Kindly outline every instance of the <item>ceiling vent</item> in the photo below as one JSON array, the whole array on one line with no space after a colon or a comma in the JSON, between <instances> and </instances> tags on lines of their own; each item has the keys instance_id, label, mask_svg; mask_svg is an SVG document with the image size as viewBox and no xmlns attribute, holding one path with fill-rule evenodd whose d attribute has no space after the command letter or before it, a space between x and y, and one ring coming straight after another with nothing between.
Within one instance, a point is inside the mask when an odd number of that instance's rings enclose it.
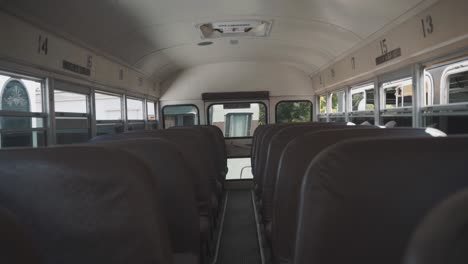
<instances>
[{"instance_id":1,"label":"ceiling vent","mask_svg":"<svg viewBox=\"0 0 468 264\"><path fill-rule=\"evenodd\" d=\"M272 21L248 20L243 21L238 21L216 22L200 24L196 26L199 30L201 34L201 39L212 39L226 37L265 37L269 36L271 29Z\"/></svg>"}]
</instances>

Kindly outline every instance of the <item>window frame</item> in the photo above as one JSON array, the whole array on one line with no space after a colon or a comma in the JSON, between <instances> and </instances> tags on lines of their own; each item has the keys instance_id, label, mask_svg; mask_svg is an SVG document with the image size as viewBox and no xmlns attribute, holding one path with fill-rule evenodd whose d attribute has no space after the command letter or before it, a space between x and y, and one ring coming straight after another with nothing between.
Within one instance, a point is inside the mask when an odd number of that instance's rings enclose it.
<instances>
[{"instance_id":1,"label":"window frame","mask_svg":"<svg viewBox=\"0 0 468 264\"><path fill-rule=\"evenodd\" d=\"M306 122L312 122L313 120L313 109L314 105L312 101L305 99L301 99L299 100L282 100L276 103L275 108L275 123L278 123L278 106L282 103L310 103L310 120L308 121L303 121ZM295 123L293 122L286 122L289 123Z\"/></svg>"},{"instance_id":2,"label":"window frame","mask_svg":"<svg viewBox=\"0 0 468 264\"><path fill-rule=\"evenodd\" d=\"M328 97L328 101L327 105L329 106L328 108L328 112L330 115L339 116L344 115L346 114L347 102L348 98L345 87L342 89L335 90L331 92L330 92ZM344 96L344 100L343 103L344 103L342 112L339 112L333 113L333 109L332 100L334 94L336 94L340 93L342 92Z\"/></svg>"},{"instance_id":3,"label":"window frame","mask_svg":"<svg viewBox=\"0 0 468 264\"><path fill-rule=\"evenodd\" d=\"M122 133L126 131L127 124L126 115L126 100L125 102L126 95L124 94L114 93L99 89L95 89L93 90L94 108L94 113L93 113L95 121L95 125L96 137L98 134L98 130L99 126L112 126L115 128L120 127L124 128L123 129ZM96 97L96 93L111 96L118 97L120 100L120 107L121 117L120 119L110 120L98 120L97 117Z\"/></svg>"},{"instance_id":4,"label":"window frame","mask_svg":"<svg viewBox=\"0 0 468 264\"><path fill-rule=\"evenodd\" d=\"M49 103L54 105L53 109L54 113L53 112L54 132L53 131L54 139L54 145L65 145L63 144L57 144L57 119L62 118L66 119L67 118L73 119L74 118L80 118L87 119L88 127L87 125L88 135L88 140L93 137L92 126L92 101L94 97L91 96L93 89L85 85L80 84L66 81L59 79L55 79L52 93L54 94L53 101ZM55 94L56 91L59 91L77 94L86 96L86 113L62 112L57 112L55 108L56 101ZM57 82L61 83L65 85L64 87L57 88ZM74 142L69 144L75 144ZM65 87L68 85L70 87Z\"/></svg>"},{"instance_id":5,"label":"window frame","mask_svg":"<svg viewBox=\"0 0 468 264\"><path fill-rule=\"evenodd\" d=\"M341 89L338 89L330 92L328 95L327 109L328 109L327 121L330 122L338 122L335 120L343 118L345 123L346 121L347 123L347 116L348 110L347 112L348 99L348 95L346 87ZM343 93L344 99L343 104L344 102L343 108L343 112L339 112L335 113L332 112L332 100L333 94L337 94L342 92Z\"/></svg>"},{"instance_id":6,"label":"window frame","mask_svg":"<svg viewBox=\"0 0 468 264\"><path fill-rule=\"evenodd\" d=\"M430 107L434 105L435 86L434 79L431 73L426 71L424 73L422 97L421 107ZM426 80L429 81L430 85L430 89L427 89L429 92L428 91L429 97L427 101L426 98Z\"/></svg>"},{"instance_id":7,"label":"window frame","mask_svg":"<svg viewBox=\"0 0 468 264\"><path fill-rule=\"evenodd\" d=\"M237 113L230 113L226 114L226 117L243 116L247 116L249 121L247 127L249 132L251 129L252 119L253 113L239 112L235 112ZM226 119L226 121L224 124L224 132L226 135L226 131L231 129L231 121L230 117L229 119ZM244 137L235 137L228 136L224 138L246 138ZM230 121L227 121L228 120ZM253 138L253 135L252 136Z\"/></svg>"},{"instance_id":8,"label":"window frame","mask_svg":"<svg viewBox=\"0 0 468 264\"><path fill-rule=\"evenodd\" d=\"M269 124L269 110L266 103L265 102L257 101L242 101L236 102L229 101L225 102L220 102L210 103L206 109L207 112L206 113L207 118L206 119L208 125L211 125L210 114L209 115L210 108L214 105L228 104L247 103L251 103L249 104L255 103L262 104L265 108L265 119L266 124ZM224 137L225 140L247 139L249 139L253 138L253 134L252 132L252 136L246 137ZM224 136L224 132L225 132L224 130L223 134Z\"/></svg>"},{"instance_id":9,"label":"window frame","mask_svg":"<svg viewBox=\"0 0 468 264\"><path fill-rule=\"evenodd\" d=\"M94 113L96 117L96 122L100 121L101 123L103 122L118 123L120 122L125 123L126 118L126 106L125 108L126 103L125 98L126 98L125 94L121 94L109 92L101 90L94 90L94 95L93 93L95 107L94 108ZM96 93L97 93L110 96L118 97L120 100L120 109L121 115L120 119L116 119L112 120L113 119L106 120L108 119L98 120L97 117L97 113L96 108L97 110L96 103Z\"/></svg>"},{"instance_id":10,"label":"window frame","mask_svg":"<svg viewBox=\"0 0 468 264\"><path fill-rule=\"evenodd\" d=\"M468 59L467 59L457 62L456 62L450 65L443 71L440 82L440 104L441 106L446 105L450 105L461 106L468 105L468 100L467 102L455 103L449 103L450 97L450 76L456 74L466 72L468 72Z\"/></svg>"},{"instance_id":11,"label":"window frame","mask_svg":"<svg viewBox=\"0 0 468 264\"><path fill-rule=\"evenodd\" d=\"M15 80L23 83L22 80L34 81L40 83L41 89L41 112L25 112L0 110L0 117L9 117L32 118L42 119L42 127L38 128L16 129L8 129L0 128L0 149L3 149L1 136L4 132L5 134L20 133L31 133L31 135L38 132L43 133L44 146L34 145L34 140L32 140L32 148L48 147L51 143L51 129L49 123L50 114L49 113L49 84L50 80L49 78L23 74L12 71L5 71L0 69L0 74L9 77L4 86L0 87L0 100L3 95L4 89L9 82ZM6 147L6 149L17 148L31 148L28 146L24 147Z\"/></svg>"},{"instance_id":12,"label":"window frame","mask_svg":"<svg viewBox=\"0 0 468 264\"><path fill-rule=\"evenodd\" d=\"M125 114L127 123L145 123L145 122L147 118L147 112L145 104L147 99L130 96L125 96ZM141 102L142 106L142 119L129 119L128 116L128 100L138 101Z\"/></svg>"},{"instance_id":13,"label":"window frame","mask_svg":"<svg viewBox=\"0 0 468 264\"><path fill-rule=\"evenodd\" d=\"M194 104L172 104L170 105L165 105L161 108L162 120L162 125L163 129L167 129L166 127L165 120L166 122L165 117L164 110L168 107L181 107L188 106L195 107L195 108L197 111L197 124L200 125L200 112L198 106Z\"/></svg>"},{"instance_id":14,"label":"window frame","mask_svg":"<svg viewBox=\"0 0 468 264\"><path fill-rule=\"evenodd\" d=\"M347 105L348 122L356 123L354 119L363 118L367 119L371 119L374 121L370 124L376 124L376 120L375 116L377 111L378 104L378 100L379 100L376 86L375 81L371 80L353 85L349 87L349 90L347 100ZM372 88L374 95L374 110L369 110L353 111L353 96L352 91L356 89L361 89L372 86L374 87ZM372 89L364 89L362 92L367 93L365 92Z\"/></svg>"},{"instance_id":15,"label":"window frame","mask_svg":"<svg viewBox=\"0 0 468 264\"><path fill-rule=\"evenodd\" d=\"M389 81L384 82L380 84L380 110L381 114L385 114L387 113L391 114L393 113L397 114L399 113L406 114L407 112L411 112L416 102L416 94L414 91L414 81L412 77L402 77L404 78L400 78ZM386 84L391 84L400 82L404 82L405 81L411 81L412 89L412 102L411 106L398 107L392 108L386 108L386 95L385 91L386 87L385 88Z\"/></svg>"},{"instance_id":16,"label":"window frame","mask_svg":"<svg viewBox=\"0 0 468 264\"><path fill-rule=\"evenodd\" d=\"M325 119L325 122L328 122L328 94L327 93L321 94L316 95L316 107L317 113L316 117L318 122L323 122L319 120L321 119ZM322 96L323 97L325 98L325 112L323 113L321 113L321 105L320 105Z\"/></svg>"},{"instance_id":17,"label":"window frame","mask_svg":"<svg viewBox=\"0 0 468 264\"><path fill-rule=\"evenodd\" d=\"M378 100L376 90L375 83L373 82L367 82L365 83L351 86L349 89L349 98L347 98L348 104L348 112L349 114L354 116L369 115L374 115L375 109L377 108L376 101ZM373 86L372 91L373 89L374 95L374 110L358 110L354 111L353 109L352 100L352 95L353 97L352 91L358 89L362 89L368 87ZM368 90L372 90L370 89L364 89L363 91L364 93Z\"/></svg>"},{"instance_id":18,"label":"window frame","mask_svg":"<svg viewBox=\"0 0 468 264\"><path fill-rule=\"evenodd\" d=\"M146 129L148 130L152 130L157 129L158 125L158 117L157 112L158 114L157 107L157 100L147 98L145 101L146 103L146 124L147 122ZM149 120L149 112L148 112L150 108L149 109L148 105L150 102L153 103L154 109L154 115L155 119L153 120Z\"/></svg>"}]
</instances>

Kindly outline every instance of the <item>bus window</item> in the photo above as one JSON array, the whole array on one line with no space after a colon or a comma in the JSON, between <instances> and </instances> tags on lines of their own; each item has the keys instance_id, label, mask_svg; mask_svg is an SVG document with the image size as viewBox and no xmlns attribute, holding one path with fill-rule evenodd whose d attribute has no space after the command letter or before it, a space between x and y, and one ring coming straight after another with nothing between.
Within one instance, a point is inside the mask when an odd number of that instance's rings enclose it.
<instances>
[{"instance_id":1,"label":"bus window","mask_svg":"<svg viewBox=\"0 0 468 264\"><path fill-rule=\"evenodd\" d=\"M47 116L43 109L43 82L32 78L27 80L25 77L17 78L14 75L0 74L0 148L15 147L38 147L46 145L46 136L45 119Z\"/></svg>"},{"instance_id":2,"label":"bus window","mask_svg":"<svg viewBox=\"0 0 468 264\"><path fill-rule=\"evenodd\" d=\"M156 110L156 105L154 101L149 101L148 99L147 104L147 113L148 129L157 129Z\"/></svg>"},{"instance_id":3,"label":"bus window","mask_svg":"<svg viewBox=\"0 0 468 264\"><path fill-rule=\"evenodd\" d=\"M155 102L151 101L147 101L147 120L150 121L154 121L156 120L155 109Z\"/></svg>"},{"instance_id":4,"label":"bus window","mask_svg":"<svg viewBox=\"0 0 468 264\"><path fill-rule=\"evenodd\" d=\"M468 71L464 71L464 72L457 73L449 76L448 79L448 96L449 100L448 102L449 104L456 103L463 103L468 102Z\"/></svg>"},{"instance_id":5,"label":"bus window","mask_svg":"<svg viewBox=\"0 0 468 264\"><path fill-rule=\"evenodd\" d=\"M391 109L407 107L411 107L413 99L413 90L412 79L410 78L408 79L400 80L393 82L383 84L383 105L382 105L384 109Z\"/></svg>"},{"instance_id":6,"label":"bus window","mask_svg":"<svg viewBox=\"0 0 468 264\"><path fill-rule=\"evenodd\" d=\"M143 101L144 100L127 98L126 100L127 104L126 103L127 110L126 108L127 114L127 120L139 120L143 121L144 120Z\"/></svg>"},{"instance_id":7,"label":"bus window","mask_svg":"<svg viewBox=\"0 0 468 264\"><path fill-rule=\"evenodd\" d=\"M434 104L434 85L433 78L431 74L427 72L425 72L424 76L424 84L423 105L426 106L430 106Z\"/></svg>"},{"instance_id":8,"label":"bus window","mask_svg":"<svg viewBox=\"0 0 468 264\"><path fill-rule=\"evenodd\" d=\"M111 134L124 133L124 125L122 119L122 96L103 92L95 92L95 102L97 129L97 135Z\"/></svg>"},{"instance_id":9,"label":"bus window","mask_svg":"<svg viewBox=\"0 0 468 264\"><path fill-rule=\"evenodd\" d=\"M321 122L327 122L327 97L326 95L322 95L318 97L319 112L318 117L318 121Z\"/></svg>"},{"instance_id":10,"label":"bus window","mask_svg":"<svg viewBox=\"0 0 468 264\"><path fill-rule=\"evenodd\" d=\"M423 115L423 125L427 127L433 127L441 130L450 135L463 134L468 133L468 113L465 106L468 102L468 61L465 61L446 64L425 70L425 76L434 76L434 80L441 78L439 83L432 83L436 92L432 94L433 105L424 105L432 107L423 107L422 111Z\"/></svg>"},{"instance_id":11,"label":"bus window","mask_svg":"<svg viewBox=\"0 0 468 264\"><path fill-rule=\"evenodd\" d=\"M381 91L381 97L382 107L380 124L393 127L413 127L412 115L413 91L412 78L407 78L381 84L382 86Z\"/></svg>"},{"instance_id":12,"label":"bus window","mask_svg":"<svg viewBox=\"0 0 468 264\"><path fill-rule=\"evenodd\" d=\"M323 96L319 96L319 108L320 114L326 114L327 112L327 96L325 95L321 95Z\"/></svg>"},{"instance_id":13,"label":"bus window","mask_svg":"<svg viewBox=\"0 0 468 264\"><path fill-rule=\"evenodd\" d=\"M312 119L312 103L309 101L280 101L276 106L276 123L285 123L306 122L310 122Z\"/></svg>"},{"instance_id":14,"label":"bus window","mask_svg":"<svg viewBox=\"0 0 468 264\"><path fill-rule=\"evenodd\" d=\"M373 111L375 107L374 98L374 84L370 84L362 87L351 88L351 111L355 112L360 111Z\"/></svg>"},{"instance_id":15,"label":"bus window","mask_svg":"<svg viewBox=\"0 0 468 264\"><path fill-rule=\"evenodd\" d=\"M223 132L226 138L251 137L256 128L260 125L266 124L267 122L266 106L262 103L226 103L222 104L215 104L210 106L208 110L209 116L209 123L220 128Z\"/></svg>"},{"instance_id":16,"label":"bus window","mask_svg":"<svg viewBox=\"0 0 468 264\"><path fill-rule=\"evenodd\" d=\"M199 124L199 113L198 108L194 105L169 105L162 108L163 120L163 124L164 128L168 128L176 126L191 126Z\"/></svg>"},{"instance_id":17,"label":"bus window","mask_svg":"<svg viewBox=\"0 0 468 264\"><path fill-rule=\"evenodd\" d=\"M345 105L346 99L345 92L343 91L339 91L331 94L331 113L344 113L345 111Z\"/></svg>"},{"instance_id":18,"label":"bus window","mask_svg":"<svg viewBox=\"0 0 468 264\"><path fill-rule=\"evenodd\" d=\"M127 96L126 102L126 106L127 120L128 124L127 127L129 131L145 130L146 126L144 119L144 101L140 99L132 98L128 98Z\"/></svg>"},{"instance_id":19,"label":"bus window","mask_svg":"<svg viewBox=\"0 0 468 264\"><path fill-rule=\"evenodd\" d=\"M88 141L90 137L90 119L88 111L88 101L89 97L85 94L66 91L56 89L54 92L54 104L56 123L56 144L69 144L80 143ZM60 83L56 81L56 86L59 87Z\"/></svg>"},{"instance_id":20,"label":"bus window","mask_svg":"<svg viewBox=\"0 0 468 264\"><path fill-rule=\"evenodd\" d=\"M345 122L346 120L345 114L346 106L346 95L345 91L337 91L330 94L330 100L331 112L329 116L329 120L332 122Z\"/></svg>"},{"instance_id":21,"label":"bus window","mask_svg":"<svg viewBox=\"0 0 468 264\"><path fill-rule=\"evenodd\" d=\"M365 122L372 124L374 124L375 116L374 118L375 100L375 87L373 83L362 86L359 86L351 88L350 93L351 97L350 108L349 121L357 124L361 124Z\"/></svg>"}]
</instances>

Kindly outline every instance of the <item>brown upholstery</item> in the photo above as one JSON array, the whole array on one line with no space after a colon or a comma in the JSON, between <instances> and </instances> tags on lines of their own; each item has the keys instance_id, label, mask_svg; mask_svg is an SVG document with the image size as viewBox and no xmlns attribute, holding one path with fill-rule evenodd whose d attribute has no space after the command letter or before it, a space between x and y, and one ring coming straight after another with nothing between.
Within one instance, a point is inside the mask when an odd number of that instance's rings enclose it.
<instances>
[{"instance_id":1,"label":"brown upholstery","mask_svg":"<svg viewBox=\"0 0 468 264\"><path fill-rule=\"evenodd\" d=\"M405 255L404 264L464 264L468 262L468 188L465 189L451 196L433 208L421 222L413 233Z\"/></svg>"},{"instance_id":2,"label":"brown upholstery","mask_svg":"<svg viewBox=\"0 0 468 264\"><path fill-rule=\"evenodd\" d=\"M20 224L29 230L43 263L110 263L172 263L172 254L167 232L167 226L157 200L157 187L151 179L150 171L143 162L126 152L91 146L77 146L41 149L5 150L0 151L0 198L2 205L16 215Z\"/></svg>"},{"instance_id":3,"label":"brown upholstery","mask_svg":"<svg viewBox=\"0 0 468 264\"><path fill-rule=\"evenodd\" d=\"M36 264L41 263L38 255L37 250L34 246L30 236L23 226L19 223L17 218L7 209L0 207L0 263L27 264Z\"/></svg>"},{"instance_id":4,"label":"brown upholstery","mask_svg":"<svg viewBox=\"0 0 468 264\"><path fill-rule=\"evenodd\" d=\"M206 130L210 135L214 141L216 145L217 155L218 162L220 162L220 167L222 174L221 173L222 178L219 181L224 182L226 175L228 171L227 164L227 155L225 142L223 133L221 129L215 126L209 125L202 125L198 127Z\"/></svg>"},{"instance_id":5,"label":"brown upholstery","mask_svg":"<svg viewBox=\"0 0 468 264\"><path fill-rule=\"evenodd\" d=\"M93 138L91 142L113 141L118 140L136 138L161 138L166 139L177 145L179 149L184 156L190 171L193 171L193 175L195 187L195 192L200 215L211 216L213 208L217 207L217 202L214 192L214 186L216 183L216 179L214 183L207 166L203 163L207 163L205 155L200 155L199 149L204 149L202 145L205 139L201 135L193 134L188 131L178 130L172 130L171 134L166 132L170 130L159 130L157 131L144 131L120 134L111 136L107 135Z\"/></svg>"},{"instance_id":6,"label":"brown upholstery","mask_svg":"<svg viewBox=\"0 0 468 264\"><path fill-rule=\"evenodd\" d=\"M292 140L297 137L304 134L332 128L340 129L349 128L357 128L353 126L338 125L330 123L323 123L319 124L307 124L283 127L282 129L275 133L270 142L266 154L267 158L263 174L263 178L261 198L262 205L261 209L262 217L268 239L271 237L271 223L273 215L273 199L279 162L282 153L287 144Z\"/></svg>"},{"instance_id":7,"label":"brown upholstery","mask_svg":"<svg viewBox=\"0 0 468 264\"><path fill-rule=\"evenodd\" d=\"M413 231L430 209L443 200L468 186L468 137L463 137L445 138L363 138L344 141L335 145L320 153L310 164L302 185L295 252L293 262L297 264L310 263L333 264L337 263L386 264L401 263L407 245Z\"/></svg>"},{"instance_id":8,"label":"brown upholstery","mask_svg":"<svg viewBox=\"0 0 468 264\"><path fill-rule=\"evenodd\" d=\"M163 139L155 139L148 138L144 139L132 139L106 142L102 143L104 147L123 150L132 154L140 159L150 168L153 179L160 188L157 190L167 224L171 241L172 251L175 255L181 254L187 257L192 255L195 260L200 256L200 224L199 215L195 198L194 185L191 176L193 173L187 168L185 159L175 144Z\"/></svg>"},{"instance_id":9,"label":"brown upholstery","mask_svg":"<svg viewBox=\"0 0 468 264\"><path fill-rule=\"evenodd\" d=\"M214 162L218 172L218 177L217 179L219 183L223 183L225 179L227 172L227 156L225 146L224 137L221 130L218 127L206 125L196 125L198 126L182 127L171 127L170 130L184 130L193 131L194 133L198 133L205 137L207 143L206 147L212 152L210 156Z\"/></svg>"},{"instance_id":10,"label":"brown upholstery","mask_svg":"<svg viewBox=\"0 0 468 264\"><path fill-rule=\"evenodd\" d=\"M285 127L302 126L306 126L327 127L339 125L345 125L342 123L321 123L311 122L309 123L294 123L280 124L276 124L268 128L261 139L260 138L261 142L259 146L257 165L256 165L254 181L255 181L255 191L258 196L261 197L263 190L263 182L267 160L268 160L268 150L271 141L274 136Z\"/></svg>"},{"instance_id":11,"label":"brown upholstery","mask_svg":"<svg viewBox=\"0 0 468 264\"><path fill-rule=\"evenodd\" d=\"M256 156L258 155L257 153L259 146L260 138L264 136L263 135L270 125L260 125L255 129L252 140L251 155L251 164L252 172L254 172L256 163Z\"/></svg>"},{"instance_id":12,"label":"brown upholstery","mask_svg":"<svg viewBox=\"0 0 468 264\"><path fill-rule=\"evenodd\" d=\"M384 129L357 127L350 129L341 129L325 130L306 134L298 137L291 141L285 148L280 159L276 180L273 202L272 245L275 263L290 263L293 253L293 246L295 237L300 188L304 175L309 164L319 153L328 147L341 141L348 139L364 137L417 136L431 136L422 129L403 128L389 129Z\"/></svg>"}]
</instances>

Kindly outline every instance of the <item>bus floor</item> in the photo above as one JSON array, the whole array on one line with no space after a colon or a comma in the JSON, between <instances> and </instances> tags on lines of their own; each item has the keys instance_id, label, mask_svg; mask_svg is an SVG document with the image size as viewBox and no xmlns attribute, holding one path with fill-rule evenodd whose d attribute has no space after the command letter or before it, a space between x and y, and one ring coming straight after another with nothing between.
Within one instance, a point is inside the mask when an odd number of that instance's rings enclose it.
<instances>
[{"instance_id":1,"label":"bus floor","mask_svg":"<svg viewBox=\"0 0 468 264\"><path fill-rule=\"evenodd\" d=\"M222 229L218 247L216 263L219 264L258 264L262 263L261 259L261 255L257 233L257 223L252 194L251 190L229 190L226 195L224 216L222 222Z\"/></svg>"}]
</instances>

